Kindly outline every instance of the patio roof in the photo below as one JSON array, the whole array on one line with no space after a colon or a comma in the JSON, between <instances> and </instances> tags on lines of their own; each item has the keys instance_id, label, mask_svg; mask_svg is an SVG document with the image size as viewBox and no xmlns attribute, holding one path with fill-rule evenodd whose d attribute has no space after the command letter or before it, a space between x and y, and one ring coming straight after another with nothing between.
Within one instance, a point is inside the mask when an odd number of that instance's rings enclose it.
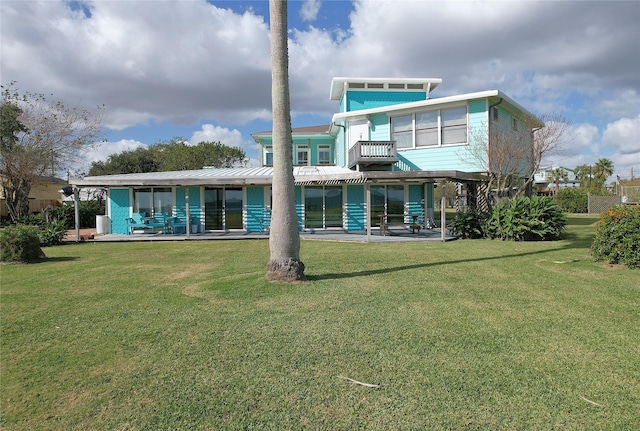
<instances>
[{"instance_id":1,"label":"patio roof","mask_svg":"<svg viewBox=\"0 0 640 431\"><path fill-rule=\"evenodd\" d=\"M255 167L253 168L205 168L198 170L141 173L94 176L70 180L70 184L79 187L181 186L234 185L271 185L273 177L273 167ZM463 182L487 181L481 174L456 171L356 171L345 168L333 166L295 166L293 170L295 185L329 185L395 181L408 182L424 182L448 180L455 180Z\"/></svg>"},{"instance_id":2,"label":"patio roof","mask_svg":"<svg viewBox=\"0 0 640 431\"><path fill-rule=\"evenodd\" d=\"M116 187L139 186L188 186L211 185L271 185L273 177L273 167L255 167L251 168L206 168L194 170L124 174L85 177L84 179L70 179L70 184L80 187ZM332 166L295 166L294 171L295 184L330 184L363 182L361 173L344 168Z\"/></svg>"}]
</instances>

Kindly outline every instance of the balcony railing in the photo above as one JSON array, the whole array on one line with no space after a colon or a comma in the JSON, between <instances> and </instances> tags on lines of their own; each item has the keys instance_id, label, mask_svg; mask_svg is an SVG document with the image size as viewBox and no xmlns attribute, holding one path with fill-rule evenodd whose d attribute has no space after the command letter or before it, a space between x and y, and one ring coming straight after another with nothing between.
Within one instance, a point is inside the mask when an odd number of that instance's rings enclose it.
<instances>
[{"instance_id":1,"label":"balcony railing","mask_svg":"<svg viewBox=\"0 0 640 431\"><path fill-rule=\"evenodd\" d=\"M395 141L358 141L349 149L348 160L349 169L358 165L362 166L377 165L390 165L396 163L398 160Z\"/></svg>"}]
</instances>

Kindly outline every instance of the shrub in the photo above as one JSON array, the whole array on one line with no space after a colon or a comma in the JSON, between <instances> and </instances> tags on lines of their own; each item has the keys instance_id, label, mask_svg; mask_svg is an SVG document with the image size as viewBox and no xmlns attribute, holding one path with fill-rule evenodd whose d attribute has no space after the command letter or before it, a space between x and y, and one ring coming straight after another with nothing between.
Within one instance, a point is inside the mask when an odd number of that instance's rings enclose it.
<instances>
[{"instance_id":1,"label":"shrub","mask_svg":"<svg viewBox=\"0 0 640 431\"><path fill-rule=\"evenodd\" d=\"M451 233L463 239L476 239L485 237L484 227L487 217L487 213L481 212L471 209L472 210L457 212L456 215L449 225L449 229Z\"/></svg>"},{"instance_id":2,"label":"shrub","mask_svg":"<svg viewBox=\"0 0 640 431\"><path fill-rule=\"evenodd\" d=\"M39 227L39 235L40 243L45 246L49 246L61 244L67 232L68 228L64 220L54 220Z\"/></svg>"},{"instance_id":3,"label":"shrub","mask_svg":"<svg viewBox=\"0 0 640 431\"><path fill-rule=\"evenodd\" d=\"M0 231L0 260L4 262L34 262L46 258L46 257L40 246L40 231L36 226L22 225L4 227Z\"/></svg>"},{"instance_id":4,"label":"shrub","mask_svg":"<svg viewBox=\"0 0 640 431\"><path fill-rule=\"evenodd\" d=\"M554 197L555 202L565 211L571 213L588 213L588 192L586 189L578 188L566 188L560 190Z\"/></svg>"},{"instance_id":5,"label":"shrub","mask_svg":"<svg viewBox=\"0 0 640 431\"><path fill-rule=\"evenodd\" d=\"M551 197L519 197L510 200L501 202L493 207L485 225L486 236L493 239L497 238L506 240L527 241L559 239L566 225L566 216Z\"/></svg>"},{"instance_id":6,"label":"shrub","mask_svg":"<svg viewBox=\"0 0 640 431\"><path fill-rule=\"evenodd\" d=\"M632 268L640 268L640 207L633 207L625 205L621 205L610 208L605 212L601 214L600 220L596 227L596 234L591 249L594 257L596 261L606 261L613 264L623 263Z\"/></svg>"}]
</instances>

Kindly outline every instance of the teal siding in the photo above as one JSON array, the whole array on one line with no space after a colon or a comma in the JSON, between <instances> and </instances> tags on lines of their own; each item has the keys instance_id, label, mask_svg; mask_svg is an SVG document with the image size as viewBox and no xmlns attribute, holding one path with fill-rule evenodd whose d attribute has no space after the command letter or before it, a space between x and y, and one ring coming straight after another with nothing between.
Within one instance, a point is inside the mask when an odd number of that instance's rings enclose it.
<instances>
[{"instance_id":1,"label":"teal siding","mask_svg":"<svg viewBox=\"0 0 640 431\"><path fill-rule=\"evenodd\" d=\"M350 231L365 230L366 226L365 222L366 218L365 193L365 185L347 185L347 201L345 205L346 219L346 228Z\"/></svg>"},{"instance_id":2,"label":"teal siding","mask_svg":"<svg viewBox=\"0 0 640 431\"><path fill-rule=\"evenodd\" d=\"M370 139L373 141L386 141L390 139L389 122L389 117L385 114L378 114L370 116L371 125L370 132Z\"/></svg>"},{"instance_id":3,"label":"teal siding","mask_svg":"<svg viewBox=\"0 0 640 431\"><path fill-rule=\"evenodd\" d=\"M412 184L408 186L408 199L406 205L407 213L412 214L422 214L422 205L423 189L423 185L419 184ZM420 224L423 222L423 218L421 215L418 220Z\"/></svg>"},{"instance_id":4,"label":"teal siding","mask_svg":"<svg viewBox=\"0 0 640 431\"><path fill-rule=\"evenodd\" d=\"M422 91L410 92L412 91L347 91L347 111L355 111L405 103L418 101L426 99L426 92Z\"/></svg>"},{"instance_id":5,"label":"teal siding","mask_svg":"<svg viewBox=\"0 0 640 431\"><path fill-rule=\"evenodd\" d=\"M264 206L264 187L252 186L246 188L246 228L247 232L263 232Z\"/></svg>"},{"instance_id":6,"label":"teal siding","mask_svg":"<svg viewBox=\"0 0 640 431\"><path fill-rule=\"evenodd\" d=\"M304 208L302 197L302 186L295 186L295 197L296 211L298 219L298 226L300 231L303 230L304 224L303 220Z\"/></svg>"},{"instance_id":7,"label":"teal siding","mask_svg":"<svg viewBox=\"0 0 640 431\"><path fill-rule=\"evenodd\" d=\"M467 172L479 172L483 170L481 165L469 154L467 145L453 145L434 148L421 148L397 152L400 161L394 166L398 170L457 170Z\"/></svg>"},{"instance_id":8,"label":"teal siding","mask_svg":"<svg viewBox=\"0 0 640 431\"><path fill-rule=\"evenodd\" d=\"M189 187L189 207L191 219L192 223L199 224L198 232L201 232L203 228L203 203L201 203L201 187L193 186L195 187Z\"/></svg>"},{"instance_id":9,"label":"teal siding","mask_svg":"<svg viewBox=\"0 0 640 431\"><path fill-rule=\"evenodd\" d=\"M486 148L487 142L487 137L488 117L487 113L488 103L486 99L470 101L468 105L469 146L466 158L474 160L474 161L477 166L476 171L486 171L486 160L478 160L478 154L482 154L482 151L472 151L471 148Z\"/></svg>"},{"instance_id":10,"label":"teal siding","mask_svg":"<svg viewBox=\"0 0 640 431\"><path fill-rule=\"evenodd\" d=\"M109 203L110 209L109 211L111 223L111 233L116 234L127 234L127 229L126 218L131 217L131 205L129 197L129 188L111 188L109 191Z\"/></svg>"}]
</instances>

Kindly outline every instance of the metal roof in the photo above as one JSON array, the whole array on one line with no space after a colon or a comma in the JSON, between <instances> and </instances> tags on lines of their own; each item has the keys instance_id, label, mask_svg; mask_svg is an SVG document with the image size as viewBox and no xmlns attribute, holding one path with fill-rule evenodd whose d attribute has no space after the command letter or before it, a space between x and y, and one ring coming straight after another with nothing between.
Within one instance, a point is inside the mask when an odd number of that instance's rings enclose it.
<instances>
[{"instance_id":1,"label":"metal roof","mask_svg":"<svg viewBox=\"0 0 640 431\"><path fill-rule=\"evenodd\" d=\"M251 167L249 168L205 168L198 170L193 170L110 175L85 177L84 179L73 179L69 182L73 185L83 187L94 186L126 187L131 186L182 186L215 185L271 185L273 176L273 167ZM295 166L293 171L296 184L330 184L362 182L362 173L335 166Z\"/></svg>"},{"instance_id":2,"label":"metal roof","mask_svg":"<svg viewBox=\"0 0 640 431\"><path fill-rule=\"evenodd\" d=\"M251 168L206 168L195 170L109 175L87 177L83 179L71 179L70 184L80 187L120 187L181 186L226 186L271 185L273 177L273 167L253 167ZM487 181L486 177L478 173L469 173L457 171L355 171L345 168L333 166L294 166L293 171L295 185L326 185L353 184L369 182L425 182L447 180L455 180L466 182Z\"/></svg>"}]
</instances>

